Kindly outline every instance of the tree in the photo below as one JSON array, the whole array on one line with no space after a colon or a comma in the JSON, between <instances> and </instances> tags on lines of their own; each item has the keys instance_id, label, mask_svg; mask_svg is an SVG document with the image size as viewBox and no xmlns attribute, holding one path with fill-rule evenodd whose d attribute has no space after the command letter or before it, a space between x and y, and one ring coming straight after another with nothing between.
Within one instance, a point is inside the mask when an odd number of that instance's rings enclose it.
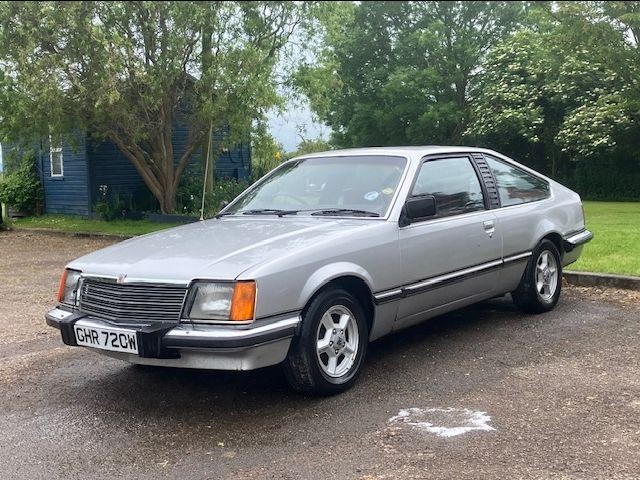
<instances>
[{"instance_id":1,"label":"tree","mask_svg":"<svg viewBox=\"0 0 640 480\"><path fill-rule=\"evenodd\" d=\"M0 7L0 137L12 139L55 136L73 139L78 129L84 129L100 138L109 138L132 163L159 203L162 211L168 213L174 211L176 190L181 176L195 151L202 145L211 130L228 127L233 136L229 141L245 138L268 109L280 103L274 69L295 29L305 22L312 7L302 2L86 2L1 2ZM183 150L175 153L171 140L176 121L189 126L189 136Z\"/></svg>"},{"instance_id":2,"label":"tree","mask_svg":"<svg viewBox=\"0 0 640 480\"><path fill-rule=\"evenodd\" d=\"M308 154L326 151L333 150L334 148L331 143L327 141L322 138L310 139L302 138L295 151L286 153L285 158L288 159L303 155Z\"/></svg>"},{"instance_id":3,"label":"tree","mask_svg":"<svg viewBox=\"0 0 640 480\"><path fill-rule=\"evenodd\" d=\"M347 146L438 143L458 143L465 129L479 65L490 49L517 28L523 19L527 4L523 2L464 2L429 1L425 2L363 2L346 10L340 18L330 17L324 20L328 32L325 46L316 63L311 62L299 70L296 84L308 95L315 113L334 130L333 140L336 144Z\"/></svg>"},{"instance_id":4,"label":"tree","mask_svg":"<svg viewBox=\"0 0 640 480\"><path fill-rule=\"evenodd\" d=\"M568 178L572 165L568 162L612 155L635 156L635 139L640 132L638 128L639 94L636 80L639 66L637 45L629 33L634 30L620 18L629 18L618 9L638 10L639 2L603 2L574 2L562 4L556 9L538 9L535 28L522 30L495 47L481 67L483 72L478 96L473 106L473 119L468 129L468 135L484 144L500 149L555 177ZM610 10L618 12L615 18L606 13Z\"/></svg>"}]
</instances>

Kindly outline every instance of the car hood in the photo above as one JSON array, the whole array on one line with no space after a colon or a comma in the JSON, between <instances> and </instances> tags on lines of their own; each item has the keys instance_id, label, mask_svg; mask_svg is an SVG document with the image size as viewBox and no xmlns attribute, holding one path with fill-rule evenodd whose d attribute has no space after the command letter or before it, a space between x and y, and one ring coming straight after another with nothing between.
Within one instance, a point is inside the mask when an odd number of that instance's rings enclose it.
<instances>
[{"instance_id":1,"label":"car hood","mask_svg":"<svg viewBox=\"0 0 640 480\"><path fill-rule=\"evenodd\" d=\"M300 217L224 217L196 223L134 238L84 256L70 263L67 267L79 270L86 274L109 277L125 276L124 281L188 282L194 279L204 278L227 280L235 279L244 271L265 261L269 261L345 233L346 229L366 228L380 221Z\"/></svg>"}]
</instances>

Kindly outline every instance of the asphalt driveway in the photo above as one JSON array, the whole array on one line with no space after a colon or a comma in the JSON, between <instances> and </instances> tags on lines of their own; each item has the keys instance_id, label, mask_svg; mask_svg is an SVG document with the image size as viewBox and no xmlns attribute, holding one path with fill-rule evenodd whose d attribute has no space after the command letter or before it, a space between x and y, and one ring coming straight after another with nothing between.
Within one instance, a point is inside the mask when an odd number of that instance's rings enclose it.
<instances>
[{"instance_id":1,"label":"asphalt driveway","mask_svg":"<svg viewBox=\"0 0 640 480\"><path fill-rule=\"evenodd\" d=\"M0 232L0 478L14 479L139 478L221 479L306 478L370 479L431 478L640 478L640 294L603 290L566 288L557 310L547 315L521 315L507 298L498 299L439 318L373 344L360 382L349 392L332 398L305 398L292 392L277 367L249 373L201 372L138 368L82 349L63 346L57 331L46 326L42 315L53 303L59 275L66 261L111 243L106 240Z\"/></svg>"}]
</instances>

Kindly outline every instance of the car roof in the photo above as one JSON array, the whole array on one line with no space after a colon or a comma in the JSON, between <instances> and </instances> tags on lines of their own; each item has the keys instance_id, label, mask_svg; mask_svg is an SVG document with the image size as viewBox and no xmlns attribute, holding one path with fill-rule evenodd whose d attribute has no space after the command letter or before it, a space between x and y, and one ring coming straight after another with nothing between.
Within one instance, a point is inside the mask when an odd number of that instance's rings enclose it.
<instances>
[{"instance_id":1,"label":"car roof","mask_svg":"<svg viewBox=\"0 0 640 480\"><path fill-rule=\"evenodd\" d=\"M476 152L495 153L490 150L475 147L463 146L448 146L428 145L426 146L404 146L380 147L354 148L319 152L297 156L295 159L319 157L363 156L379 155L396 156L401 156L409 158L411 160L419 160L427 155L436 154L442 154L462 152Z\"/></svg>"}]
</instances>

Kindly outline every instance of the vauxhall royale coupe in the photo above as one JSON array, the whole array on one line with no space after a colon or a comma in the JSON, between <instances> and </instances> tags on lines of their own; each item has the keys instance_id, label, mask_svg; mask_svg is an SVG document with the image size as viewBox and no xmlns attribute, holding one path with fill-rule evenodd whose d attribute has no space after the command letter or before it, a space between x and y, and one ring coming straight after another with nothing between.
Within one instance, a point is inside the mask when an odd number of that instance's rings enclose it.
<instances>
[{"instance_id":1,"label":"vauxhall royale coupe","mask_svg":"<svg viewBox=\"0 0 640 480\"><path fill-rule=\"evenodd\" d=\"M526 311L539 313L554 309L561 292L562 268L576 260L592 235L586 228L580 199L577 193L497 152L480 148L430 146L352 149L307 155L287 161L255 183L212 219L131 239L79 258L68 265L61 278L57 307L46 314L47 324L60 329L64 344L83 347L136 364L203 369L248 370L281 363L293 388L307 393L332 394L350 388L361 370L369 341L466 305L510 293L515 303Z\"/></svg>"}]
</instances>

